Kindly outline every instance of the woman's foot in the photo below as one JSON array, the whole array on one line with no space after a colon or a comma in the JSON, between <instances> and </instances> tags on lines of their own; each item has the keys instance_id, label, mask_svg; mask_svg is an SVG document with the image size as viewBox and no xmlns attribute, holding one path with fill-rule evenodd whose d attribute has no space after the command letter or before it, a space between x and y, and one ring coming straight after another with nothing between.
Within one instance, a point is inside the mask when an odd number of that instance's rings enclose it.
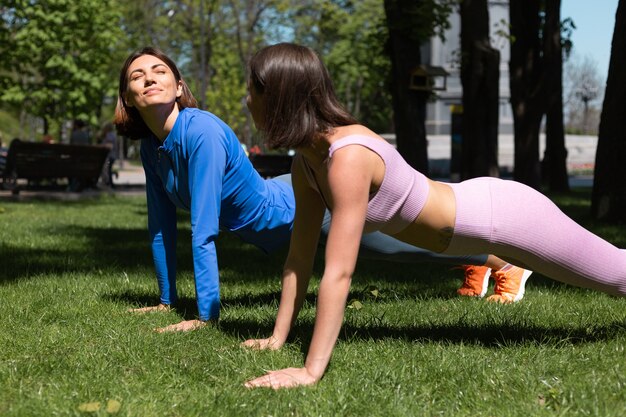
<instances>
[{"instance_id":1,"label":"woman's foot","mask_svg":"<svg viewBox=\"0 0 626 417\"><path fill-rule=\"evenodd\" d=\"M478 297L482 298L486 294L488 286L489 278L491 273L491 269L485 266L466 265L462 266L465 274L463 285L457 290L458 295L465 296Z\"/></svg>"},{"instance_id":2,"label":"woman's foot","mask_svg":"<svg viewBox=\"0 0 626 417\"><path fill-rule=\"evenodd\" d=\"M525 285L528 278L532 273L532 271L517 267L509 264L497 271L492 272L491 276L493 277L495 281L494 294L488 297L487 301L503 303L511 303L519 301L523 298L525 291Z\"/></svg>"},{"instance_id":3,"label":"woman's foot","mask_svg":"<svg viewBox=\"0 0 626 417\"><path fill-rule=\"evenodd\" d=\"M172 308L168 305L164 304L158 304L160 305L146 307L136 308L131 308L127 310L127 312L136 313L146 313L155 312L168 311Z\"/></svg>"}]
</instances>

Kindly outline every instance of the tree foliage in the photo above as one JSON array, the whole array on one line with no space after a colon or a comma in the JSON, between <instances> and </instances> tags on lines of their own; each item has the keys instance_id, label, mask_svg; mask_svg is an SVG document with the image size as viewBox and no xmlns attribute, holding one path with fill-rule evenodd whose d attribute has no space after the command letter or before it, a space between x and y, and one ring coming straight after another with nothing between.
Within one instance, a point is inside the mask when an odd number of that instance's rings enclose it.
<instances>
[{"instance_id":1,"label":"tree foliage","mask_svg":"<svg viewBox=\"0 0 626 417\"><path fill-rule=\"evenodd\" d=\"M122 23L128 36L128 51L147 45L157 46L176 61L183 75L197 99L201 108L210 110L229 124L243 141L249 145L254 142L252 121L245 107L246 87L245 67L252 54L266 43L266 38L275 38L274 28L285 28L288 0L142 0L125 4Z\"/></svg>"},{"instance_id":2,"label":"tree foliage","mask_svg":"<svg viewBox=\"0 0 626 417\"><path fill-rule=\"evenodd\" d=\"M0 95L0 101L24 108L30 113L44 119L44 133L47 133L48 122L54 122L57 128L65 119L82 119L95 124L100 111L103 99L112 90L110 57L114 52L121 36L118 11L113 0L83 0L79 2L68 0L13 0L0 10L3 42L0 47L0 54L3 70L1 74L3 89Z\"/></svg>"},{"instance_id":3,"label":"tree foliage","mask_svg":"<svg viewBox=\"0 0 626 417\"><path fill-rule=\"evenodd\" d=\"M388 86L390 63L384 49L388 34L382 0L347 1L343 0L314 0L302 1L292 0L287 20L293 23L293 40L311 47L320 53L333 79L335 88L340 100L353 115L377 131L388 131L391 117L391 104Z\"/></svg>"},{"instance_id":4,"label":"tree foliage","mask_svg":"<svg viewBox=\"0 0 626 417\"><path fill-rule=\"evenodd\" d=\"M388 31L382 0L138 0L131 2L116 0L9 0L1 7L0 48L2 94L0 98L4 108L12 104L58 128L66 120L79 118L94 123L111 115L115 100L118 72L124 57L132 51L148 45L158 47L175 60L202 107L214 112L233 127L242 140L250 144L255 142L253 124L245 107L246 83L245 67L251 55L262 46L282 41L293 41L311 46L320 53L331 73L340 99L357 118L379 132L391 129L392 108L389 88L391 65L385 49ZM427 0L407 12L408 19L397 23L416 35L413 39L426 39L446 23L439 1ZM435 25L428 23L434 16L438 19Z\"/></svg>"},{"instance_id":5,"label":"tree foliage","mask_svg":"<svg viewBox=\"0 0 626 417\"><path fill-rule=\"evenodd\" d=\"M599 73L597 63L590 56L581 57L574 55L566 64L564 70L564 109L566 113L566 127L570 133L590 135L594 135L598 133L598 129L600 118L600 108L602 104L602 98L604 95L604 76Z\"/></svg>"}]
</instances>

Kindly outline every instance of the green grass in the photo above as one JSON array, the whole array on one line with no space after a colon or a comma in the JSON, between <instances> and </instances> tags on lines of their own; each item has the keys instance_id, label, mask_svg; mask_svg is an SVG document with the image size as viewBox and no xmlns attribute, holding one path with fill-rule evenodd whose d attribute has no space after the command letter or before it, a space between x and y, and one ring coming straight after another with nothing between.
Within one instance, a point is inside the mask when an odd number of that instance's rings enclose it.
<instances>
[{"instance_id":1,"label":"green grass","mask_svg":"<svg viewBox=\"0 0 626 417\"><path fill-rule=\"evenodd\" d=\"M454 297L461 273L436 264L400 265L381 262L359 262L350 299L360 301L362 308L348 308L342 333L326 376L317 386L282 391L246 390L241 383L265 370L302 364L313 324L316 281L287 346L278 352L251 352L238 347L245 338L270 335L278 302L280 272L284 254L268 256L228 235L220 236L218 248L222 278L223 315L219 325L184 334L158 334L152 329L196 316L188 220L181 213L179 241L179 289L182 300L179 310L145 315L131 315L126 308L157 303L157 290L147 241L145 199L110 197L70 202L46 201L0 201L0 416L114 415L106 410L109 399L120 403L120 416L561 416L626 416L626 301L532 276L523 302L507 306ZM588 218L588 193L554 197L573 218L619 246L626 247L626 228L591 222ZM317 278L321 269L321 259L316 266ZM80 411L91 406L96 412Z\"/></svg>"}]
</instances>

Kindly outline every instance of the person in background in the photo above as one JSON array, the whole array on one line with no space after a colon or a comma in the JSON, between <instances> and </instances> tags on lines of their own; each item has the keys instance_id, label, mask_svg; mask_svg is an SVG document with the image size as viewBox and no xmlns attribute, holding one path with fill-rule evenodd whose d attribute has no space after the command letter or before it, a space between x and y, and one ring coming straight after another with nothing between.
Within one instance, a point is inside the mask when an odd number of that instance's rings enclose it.
<instances>
[{"instance_id":1,"label":"person in background","mask_svg":"<svg viewBox=\"0 0 626 417\"><path fill-rule=\"evenodd\" d=\"M626 250L620 249L578 225L541 193L521 183L494 178L477 178L453 184L432 181L405 162L396 149L378 135L356 121L341 105L336 97L327 69L314 51L304 46L285 43L263 48L249 62L248 105L257 128L264 133L269 149L295 149L297 153L291 170L297 209L290 246L283 273L282 292L273 333L266 339L251 339L244 342L244 346L259 349L278 349L284 344L305 298L325 211L330 209L331 221L326 245L324 271L319 287L315 323L304 366L273 371L245 382L247 387L283 388L317 383L325 373L341 328L347 298L363 232L380 231L401 241L439 253L453 255L489 253L562 282L621 296L626 295ZM508 265L500 270L515 268Z\"/></svg>"},{"instance_id":2,"label":"person in background","mask_svg":"<svg viewBox=\"0 0 626 417\"><path fill-rule=\"evenodd\" d=\"M99 135L99 142L100 144L110 149L106 159L101 176L102 182L106 185L114 188L113 175L113 167L119 151L118 148L117 136L115 130L115 126L110 121L104 124Z\"/></svg>"},{"instance_id":3,"label":"person in background","mask_svg":"<svg viewBox=\"0 0 626 417\"><path fill-rule=\"evenodd\" d=\"M174 62L158 49L146 47L129 55L120 71L118 98L114 122L120 136L141 140L141 159L145 170L149 233L160 296L160 304L132 310L138 312L167 310L177 301L176 278L176 209L191 211L193 265L199 318L166 326L160 331L183 331L195 329L220 316L218 261L215 242L220 230L227 230L268 253L284 246L290 241L295 211L294 195L289 176L264 180L253 168L233 130L215 115L197 108L197 103ZM431 261L452 264L490 265L495 269L504 262L484 255L452 257L429 252L380 233L363 235L361 248L363 256L397 261L418 262ZM523 284L519 278L513 293L499 296L515 298L523 293Z\"/></svg>"},{"instance_id":4,"label":"person in background","mask_svg":"<svg viewBox=\"0 0 626 417\"><path fill-rule=\"evenodd\" d=\"M90 136L89 131L84 121L80 120L75 120L70 138L70 144L77 145L91 145L91 140Z\"/></svg>"},{"instance_id":5,"label":"person in background","mask_svg":"<svg viewBox=\"0 0 626 417\"><path fill-rule=\"evenodd\" d=\"M3 176L6 166L6 160L7 156L8 148L4 146L4 144L2 140L2 136L0 134L0 176Z\"/></svg>"}]
</instances>

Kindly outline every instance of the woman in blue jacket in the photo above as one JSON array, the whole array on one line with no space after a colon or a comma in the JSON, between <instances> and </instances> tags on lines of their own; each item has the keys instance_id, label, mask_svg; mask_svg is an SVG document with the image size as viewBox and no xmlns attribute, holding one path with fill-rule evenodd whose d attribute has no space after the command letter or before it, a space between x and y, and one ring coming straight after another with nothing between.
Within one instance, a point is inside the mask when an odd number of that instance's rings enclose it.
<instances>
[{"instance_id":1,"label":"woman in blue jacket","mask_svg":"<svg viewBox=\"0 0 626 417\"><path fill-rule=\"evenodd\" d=\"M160 330L166 331L191 330L219 317L219 277L215 241L221 228L227 230L267 252L286 245L290 238L295 209L294 194L288 178L265 180L255 171L232 130L214 114L197 109L197 103L173 61L156 48L145 48L128 56L120 73L118 102L114 121L119 134L134 139L141 139L141 158L145 170L148 213L148 226L160 295L160 305L133 310L141 312L166 309L176 301L176 208L191 212L192 245L194 272L199 319L183 321ZM495 258L487 262L487 256L457 257L443 256L408 245L378 232L363 236L361 255L370 258L412 262L433 261L454 264L488 265L495 269L505 263ZM515 295L523 294L524 282L518 281Z\"/></svg>"}]
</instances>

